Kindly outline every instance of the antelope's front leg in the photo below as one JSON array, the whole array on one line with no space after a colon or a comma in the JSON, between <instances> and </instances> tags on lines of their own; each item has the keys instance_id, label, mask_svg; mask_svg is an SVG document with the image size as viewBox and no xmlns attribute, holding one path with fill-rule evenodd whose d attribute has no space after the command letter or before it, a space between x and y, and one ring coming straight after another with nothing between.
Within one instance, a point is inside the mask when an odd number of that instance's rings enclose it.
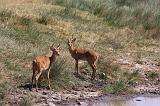
<instances>
[{"instance_id":1,"label":"antelope's front leg","mask_svg":"<svg viewBox=\"0 0 160 106\"><path fill-rule=\"evenodd\" d=\"M50 80L50 68L47 73L48 85L48 86L51 91Z\"/></svg>"},{"instance_id":2,"label":"antelope's front leg","mask_svg":"<svg viewBox=\"0 0 160 106\"><path fill-rule=\"evenodd\" d=\"M76 60L75 71L76 69L76 73L78 76L78 60Z\"/></svg>"},{"instance_id":3,"label":"antelope's front leg","mask_svg":"<svg viewBox=\"0 0 160 106\"><path fill-rule=\"evenodd\" d=\"M35 73L33 71L32 80L32 84L31 82L32 86L31 84L31 91L33 87L33 83L35 79Z\"/></svg>"}]
</instances>

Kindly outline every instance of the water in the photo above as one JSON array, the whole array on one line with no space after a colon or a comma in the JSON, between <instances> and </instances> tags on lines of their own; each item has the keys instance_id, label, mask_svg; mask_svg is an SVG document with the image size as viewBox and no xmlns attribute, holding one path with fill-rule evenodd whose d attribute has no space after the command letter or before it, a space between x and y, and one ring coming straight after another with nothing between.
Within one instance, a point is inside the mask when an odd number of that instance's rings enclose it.
<instances>
[{"instance_id":1,"label":"water","mask_svg":"<svg viewBox=\"0 0 160 106\"><path fill-rule=\"evenodd\" d=\"M76 103L71 103L67 105L56 105L59 106L160 106L160 96L141 96L133 98L129 97L111 97L105 96L107 97L104 97L99 100L89 100L78 102L80 103L79 105Z\"/></svg>"},{"instance_id":2,"label":"water","mask_svg":"<svg viewBox=\"0 0 160 106\"><path fill-rule=\"evenodd\" d=\"M85 105L88 106L160 106L160 97L151 96L147 97L143 96L145 97L141 96L143 97L139 97L128 99L118 99L105 102L105 100L104 100L101 102L99 102L91 104L92 103Z\"/></svg>"}]
</instances>

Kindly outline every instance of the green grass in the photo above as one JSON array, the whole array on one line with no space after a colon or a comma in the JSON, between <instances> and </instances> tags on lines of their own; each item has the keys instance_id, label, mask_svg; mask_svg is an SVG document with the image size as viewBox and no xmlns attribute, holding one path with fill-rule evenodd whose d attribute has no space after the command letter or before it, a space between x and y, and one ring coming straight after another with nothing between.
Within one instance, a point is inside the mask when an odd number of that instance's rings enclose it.
<instances>
[{"instance_id":1,"label":"green grass","mask_svg":"<svg viewBox=\"0 0 160 106\"><path fill-rule=\"evenodd\" d=\"M24 99L20 101L19 106L32 106L30 102L26 99Z\"/></svg>"},{"instance_id":2,"label":"green grass","mask_svg":"<svg viewBox=\"0 0 160 106\"><path fill-rule=\"evenodd\" d=\"M22 16L24 17L20 17L19 21L21 25L28 26L30 26L32 24L32 20L28 17L26 16Z\"/></svg>"},{"instance_id":3,"label":"green grass","mask_svg":"<svg viewBox=\"0 0 160 106\"><path fill-rule=\"evenodd\" d=\"M119 27L124 26L128 26L136 28L137 26L141 25L147 30L157 28L159 28L160 24L159 15L159 1L157 0L136 0L138 1L132 0L99 0L101 1L93 0L51 0L49 1L53 4L60 5L64 6L68 8L76 8L82 10L86 10L94 14L104 18L110 25L118 26ZM159 37L159 35L156 35L156 37Z\"/></svg>"},{"instance_id":4,"label":"green grass","mask_svg":"<svg viewBox=\"0 0 160 106\"><path fill-rule=\"evenodd\" d=\"M0 84L0 99L3 100L4 99L7 92L8 89L9 91L10 87L8 82L3 82L1 83ZM0 103L2 102L1 100Z\"/></svg>"},{"instance_id":5,"label":"green grass","mask_svg":"<svg viewBox=\"0 0 160 106\"><path fill-rule=\"evenodd\" d=\"M159 78L159 73L155 72L152 72L150 71L146 73L146 77L150 80L155 80Z\"/></svg>"},{"instance_id":6,"label":"green grass","mask_svg":"<svg viewBox=\"0 0 160 106\"><path fill-rule=\"evenodd\" d=\"M57 57L59 58L54 62L56 63L53 63L51 70L52 81L53 80L59 80L59 78L63 78L60 76L63 76L63 73L68 70L69 70L70 67L68 65L70 64L69 61L66 60L64 56L63 58L61 54L61 57Z\"/></svg>"},{"instance_id":7,"label":"green grass","mask_svg":"<svg viewBox=\"0 0 160 106\"><path fill-rule=\"evenodd\" d=\"M4 22L8 20L13 16L14 16L14 13L12 11L5 9L1 9L0 12L0 21Z\"/></svg>"},{"instance_id":8,"label":"green grass","mask_svg":"<svg viewBox=\"0 0 160 106\"><path fill-rule=\"evenodd\" d=\"M8 70L20 71L21 69L19 68L21 67L16 64L12 63L8 61L5 61L5 64Z\"/></svg>"},{"instance_id":9,"label":"green grass","mask_svg":"<svg viewBox=\"0 0 160 106\"><path fill-rule=\"evenodd\" d=\"M128 71L124 72L122 76L125 81L130 85L134 85L138 83L142 83L144 80L143 76L140 74L140 70L132 70L134 71L129 73Z\"/></svg>"},{"instance_id":10,"label":"green grass","mask_svg":"<svg viewBox=\"0 0 160 106\"><path fill-rule=\"evenodd\" d=\"M118 80L121 76L123 72L120 68L121 67L117 64L112 64L109 60L108 58L108 61L104 60L101 60L98 64L98 71L101 72L105 73L106 77L109 77L106 79L111 80Z\"/></svg>"},{"instance_id":11,"label":"green grass","mask_svg":"<svg viewBox=\"0 0 160 106\"><path fill-rule=\"evenodd\" d=\"M48 14L42 14L42 16L41 14L37 20L38 23L46 25L50 23L51 21L51 19Z\"/></svg>"},{"instance_id":12,"label":"green grass","mask_svg":"<svg viewBox=\"0 0 160 106\"><path fill-rule=\"evenodd\" d=\"M103 92L107 93L116 94L124 94L127 90L127 83L123 81L119 80L121 81L117 81L112 84L109 84L104 87Z\"/></svg>"},{"instance_id":13,"label":"green grass","mask_svg":"<svg viewBox=\"0 0 160 106\"><path fill-rule=\"evenodd\" d=\"M64 89L70 88L74 86L78 85L78 81L80 81L79 79L74 76L71 70L72 69L71 64L67 59L68 58L63 57L63 59L61 56L60 59L59 57L55 63L53 63L51 71L51 76L50 74L53 83L52 83L53 85L56 89L61 88L66 88Z\"/></svg>"}]
</instances>

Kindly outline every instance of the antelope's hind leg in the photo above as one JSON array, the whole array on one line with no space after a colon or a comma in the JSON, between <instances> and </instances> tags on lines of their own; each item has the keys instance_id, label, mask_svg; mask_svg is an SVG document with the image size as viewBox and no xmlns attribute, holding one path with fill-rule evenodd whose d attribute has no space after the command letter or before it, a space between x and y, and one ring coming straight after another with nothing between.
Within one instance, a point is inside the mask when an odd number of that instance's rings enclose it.
<instances>
[{"instance_id":1,"label":"antelope's hind leg","mask_svg":"<svg viewBox=\"0 0 160 106\"><path fill-rule=\"evenodd\" d=\"M78 60L76 60L75 63L75 74L78 75L79 74L78 71L79 70L78 65Z\"/></svg>"},{"instance_id":2,"label":"antelope's hind leg","mask_svg":"<svg viewBox=\"0 0 160 106\"><path fill-rule=\"evenodd\" d=\"M39 71L37 75L36 76L35 81L36 87L36 91L38 91L38 81L40 76L42 72L43 71Z\"/></svg>"},{"instance_id":3,"label":"antelope's hind leg","mask_svg":"<svg viewBox=\"0 0 160 106\"><path fill-rule=\"evenodd\" d=\"M96 75L96 68L95 64L88 64L91 66L92 70L91 80L94 80Z\"/></svg>"}]
</instances>

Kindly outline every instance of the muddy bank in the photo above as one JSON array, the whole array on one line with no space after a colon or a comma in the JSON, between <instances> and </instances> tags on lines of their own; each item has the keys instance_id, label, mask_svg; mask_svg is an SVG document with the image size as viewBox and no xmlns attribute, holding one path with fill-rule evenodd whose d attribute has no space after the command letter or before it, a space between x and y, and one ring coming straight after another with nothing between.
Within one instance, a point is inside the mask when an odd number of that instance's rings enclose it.
<instances>
[{"instance_id":1,"label":"muddy bank","mask_svg":"<svg viewBox=\"0 0 160 106\"><path fill-rule=\"evenodd\" d=\"M34 88L32 92L28 89L21 88L17 88L10 90L5 99L6 102L3 104L9 105L16 106L20 103L25 100L31 102L32 105L37 106L52 106L57 105L55 106L69 105L67 106L76 105L80 105L93 104L102 102L102 104L105 100L105 102L115 100L128 100L136 97L143 96L160 96L160 88L157 84L157 86L147 87L146 85L140 85L135 87L134 92L130 93L126 93L122 95L104 94L103 94L102 90L98 89L93 86L88 86L84 87L76 88L69 90L58 91L52 90L43 89L41 88L37 93Z\"/></svg>"}]
</instances>

